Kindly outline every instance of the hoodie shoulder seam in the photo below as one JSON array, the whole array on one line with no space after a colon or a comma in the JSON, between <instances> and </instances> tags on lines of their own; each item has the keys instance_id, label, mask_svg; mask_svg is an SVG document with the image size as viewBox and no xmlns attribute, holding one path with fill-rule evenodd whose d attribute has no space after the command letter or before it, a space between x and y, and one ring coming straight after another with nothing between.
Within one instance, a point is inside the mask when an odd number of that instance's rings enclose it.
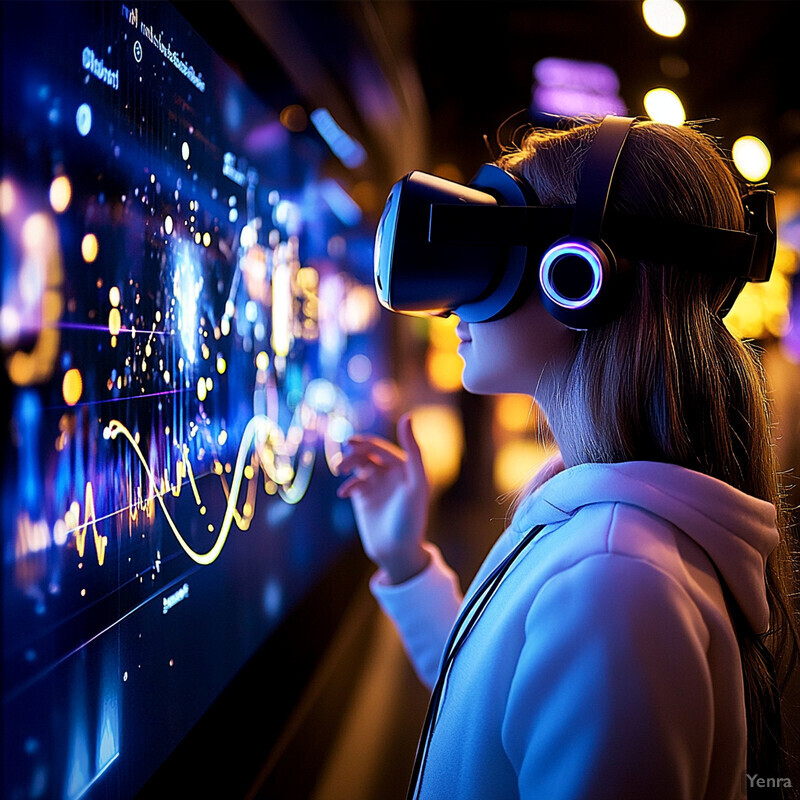
<instances>
[{"instance_id":1,"label":"hoodie shoulder seam","mask_svg":"<svg viewBox=\"0 0 800 800\"><path fill-rule=\"evenodd\" d=\"M680 594L689 605L694 609L705 632L709 633L706 621L698 604L687 589L675 576L653 561L637 556L612 551L588 553L578 560L549 576L538 589L530 604L528 615L532 613L537 600L545 589L560 579L566 580L570 572L577 567L597 559L606 558L618 560L623 560L633 566L639 565L654 571L667 580L667 582L677 588Z\"/></svg>"}]
</instances>

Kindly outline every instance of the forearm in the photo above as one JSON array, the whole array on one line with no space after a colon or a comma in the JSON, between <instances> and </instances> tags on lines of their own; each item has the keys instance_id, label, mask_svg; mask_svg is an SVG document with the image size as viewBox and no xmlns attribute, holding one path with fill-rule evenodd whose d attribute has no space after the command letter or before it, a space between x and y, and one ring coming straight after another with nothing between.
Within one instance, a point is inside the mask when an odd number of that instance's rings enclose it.
<instances>
[{"instance_id":1,"label":"forearm","mask_svg":"<svg viewBox=\"0 0 800 800\"><path fill-rule=\"evenodd\" d=\"M443 650L461 604L462 594L457 576L445 562L435 545L425 544L423 550L427 562L426 566L404 582L394 583L383 569L374 575L370 584L372 592L384 612L392 620L400 635L406 650L422 682L431 687L436 679Z\"/></svg>"}]
</instances>

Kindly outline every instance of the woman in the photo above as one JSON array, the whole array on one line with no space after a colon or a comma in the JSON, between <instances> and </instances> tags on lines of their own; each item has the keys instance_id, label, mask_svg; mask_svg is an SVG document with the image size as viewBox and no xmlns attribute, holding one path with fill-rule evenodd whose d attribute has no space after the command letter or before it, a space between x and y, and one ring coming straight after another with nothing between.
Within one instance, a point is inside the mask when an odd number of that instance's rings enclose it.
<instances>
[{"instance_id":1,"label":"woman","mask_svg":"<svg viewBox=\"0 0 800 800\"><path fill-rule=\"evenodd\" d=\"M741 798L787 787L780 747L780 712L774 660L798 641L788 597L789 559L761 373L756 356L726 331L718 312L736 285L736 278L643 258L631 258L632 289L624 311L607 323L577 331L551 317L535 290L509 315L489 322L458 323L465 389L475 393L528 393L546 414L560 453L521 494L509 529L499 538L463 601L456 577L424 536L428 495L422 462L407 416L398 422L399 447L373 437L354 436L341 470L354 473L339 490L352 501L365 550L380 568L370 584L380 604L396 624L421 679L433 687L442 669L411 790L423 798L665 798ZM706 137L692 129L636 121L620 156L611 196L611 213L743 230L744 212L738 188L725 162ZM543 206L574 205L584 162L599 125L593 122L558 131L531 131L497 163L533 189ZM448 647L447 639L463 605L467 611ZM485 580L500 564L503 572L487 590ZM505 560L530 532L531 543Z\"/></svg>"}]
</instances>

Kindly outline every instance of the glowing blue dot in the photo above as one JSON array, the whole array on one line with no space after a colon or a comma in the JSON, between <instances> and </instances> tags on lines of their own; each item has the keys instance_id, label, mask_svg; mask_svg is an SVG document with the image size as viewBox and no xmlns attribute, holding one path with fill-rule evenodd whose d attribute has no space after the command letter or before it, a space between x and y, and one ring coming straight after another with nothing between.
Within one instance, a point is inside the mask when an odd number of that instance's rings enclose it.
<instances>
[{"instance_id":1,"label":"glowing blue dot","mask_svg":"<svg viewBox=\"0 0 800 800\"><path fill-rule=\"evenodd\" d=\"M76 115L76 126L81 136L86 136L90 132L92 125L92 112L91 108L87 103L83 103L78 107Z\"/></svg>"},{"instance_id":2,"label":"glowing blue dot","mask_svg":"<svg viewBox=\"0 0 800 800\"><path fill-rule=\"evenodd\" d=\"M231 223L235 223L237 221L238 217L238 212L236 208L232 208L229 213L229 220Z\"/></svg>"},{"instance_id":3,"label":"glowing blue dot","mask_svg":"<svg viewBox=\"0 0 800 800\"><path fill-rule=\"evenodd\" d=\"M283 589L279 582L275 579L270 579L267 583L264 589L263 600L264 610L268 617L277 617L280 613L284 604L284 594Z\"/></svg>"}]
</instances>

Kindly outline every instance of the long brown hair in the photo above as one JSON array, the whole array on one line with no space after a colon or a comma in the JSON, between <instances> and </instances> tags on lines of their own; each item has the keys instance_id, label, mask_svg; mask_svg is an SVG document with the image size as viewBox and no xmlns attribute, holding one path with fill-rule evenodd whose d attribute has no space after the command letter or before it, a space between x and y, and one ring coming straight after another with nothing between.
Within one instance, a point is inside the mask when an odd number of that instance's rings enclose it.
<instances>
[{"instance_id":1,"label":"long brown hair","mask_svg":"<svg viewBox=\"0 0 800 800\"><path fill-rule=\"evenodd\" d=\"M770 630L765 636L754 633L729 594L728 603L741 654L747 716L748 774L783 776L780 700L782 687L797 662L800 638L790 599L794 576L787 536L788 529L771 436L765 380L756 348L731 336L717 313L735 280L666 264L641 261L634 265L635 285L628 307L619 318L603 326L575 333L574 356L566 372L549 421L567 460L574 463L643 460L670 462L714 476L749 494L776 505L781 543L767 561L765 581L770 609ZM620 159L610 200L612 211L743 230L744 214L738 186L726 162L710 138L689 126L677 127L644 121L635 123ZM564 130L529 130L519 144L501 156L497 164L531 184L544 205L574 204L583 162L599 123L589 122Z\"/></svg>"}]
</instances>

